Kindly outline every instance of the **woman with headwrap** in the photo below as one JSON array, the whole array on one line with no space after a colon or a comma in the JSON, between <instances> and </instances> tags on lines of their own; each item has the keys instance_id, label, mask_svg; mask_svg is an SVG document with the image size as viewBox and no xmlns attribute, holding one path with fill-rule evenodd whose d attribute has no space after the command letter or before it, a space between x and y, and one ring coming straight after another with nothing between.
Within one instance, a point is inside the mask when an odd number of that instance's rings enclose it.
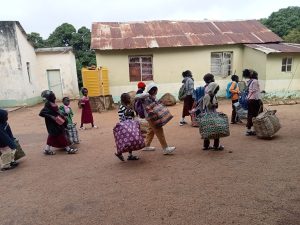
<instances>
[{"instance_id":1,"label":"woman with headwrap","mask_svg":"<svg viewBox=\"0 0 300 225\"><path fill-rule=\"evenodd\" d=\"M8 121L8 112L5 110L0 109L0 159L0 166L2 171L14 168L18 165L18 163L14 161L14 155L16 147L17 147L10 127L7 121Z\"/></svg>"},{"instance_id":2,"label":"woman with headwrap","mask_svg":"<svg viewBox=\"0 0 300 225\"><path fill-rule=\"evenodd\" d=\"M73 154L77 152L77 149L70 148L70 144L68 139L67 138L65 129L67 124L67 120L66 119L60 112L58 107L55 103L56 97L54 93L51 91L47 90L42 92L41 96L46 99L45 105L43 109L41 111L39 115L40 116L45 118L45 122L48 133L47 144L45 149L44 150L44 154L49 155L55 155L55 152L51 150L51 147L60 148L65 148L66 152L69 154Z\"/></svg>"},{"instance_id":3,"label":"woman with headwrap","mask_svg":"<svg viewBox=\"0 0 300 225\"><path fill-rule=\"evenodd\" d=\"M208 113L214 113L218 107L218 102L216 96L216 95L219 90L219 85L214 82L214 78L212 74L208 74L203 77L207 85L206 86L205 91L205 95L203 98L203 111L207 112ZM214 147L210 146L210 140L208 139L204 139L204 143L203 150L211 150L209 149L218 150L223 150L224 148L224 146L220 145L220 140L218 139L214 139L214 144L213 146ZM210 78L212 75L212 79L205 79L207 75L209 75Z\"/></svg>"},{"instance_id":4,"label":"woman with headwrap","mask_svg":"<svg viewBox=\"0 0 300 225\"><path fill-rule=\"evenodd\" d=\"M82 109L81 120L81 124L79 129L85 130L85 126L84 128L83 124L89 124L89 122L92 126L92 128L96 128L98 127L94 125L93 117L91 108L88 95L88 89L86 88L82 88L81 93L82 91L83 96L80 101L80 102Z\"/></svg>"}]
</instances>

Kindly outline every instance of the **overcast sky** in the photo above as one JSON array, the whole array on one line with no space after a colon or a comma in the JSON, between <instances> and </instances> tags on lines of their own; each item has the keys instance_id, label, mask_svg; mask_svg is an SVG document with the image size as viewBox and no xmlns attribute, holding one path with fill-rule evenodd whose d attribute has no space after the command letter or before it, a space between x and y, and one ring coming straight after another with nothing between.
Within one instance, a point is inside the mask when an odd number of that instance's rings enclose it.
<instances>
[{"instance_id":1,"label":"overcast sky","mask_svg":"<svg viewBox=\"0 0 300 225\"><path fill-rule=\"evenodd\" d=\"M130 21L161 20L201 20L205 19L214 20L258 19L268 17L272 12L277 11L281 8L285 8L289 6L300 6L300 0L205 0L136 0L0 0L0 20L15 20L19 21L27 33L34 32L40 33L46 39L52 31L58 26L65 22L72 24L78 29L82 26L91 27L92 22L110 22L115 21L119 22Z\"/></svg>"}]
</instances>

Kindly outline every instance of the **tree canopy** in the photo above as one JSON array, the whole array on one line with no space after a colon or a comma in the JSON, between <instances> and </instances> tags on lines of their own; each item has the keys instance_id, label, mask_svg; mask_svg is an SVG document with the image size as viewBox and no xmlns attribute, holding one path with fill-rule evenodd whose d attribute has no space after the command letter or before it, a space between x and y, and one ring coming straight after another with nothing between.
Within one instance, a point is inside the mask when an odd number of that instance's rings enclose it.
<instances>
[{"instance_id":1,"label":"tree canopy","mask_svg":"<svg viewBox=\"0 0 300 225\"><path fill-rule=\"evenodd\" d=\"M290 6L292 7L283 8L276 12L274 12L267 18L261 19L261 22L275 33L281 37L285 40L291 42L296 42L297 39L299 39L297 29L299 32L300 26L300 7L294 6ZM293 32L290 34L288 33Z\"/></svg>"},{"instance_id":2,"label":"tree canopy","mask_svg":"<svg viewBox=\"0 0 300 225\"><path fill-rule=\"evenodd\" d=\"M96 59L94 51L90 50L91 34L90 30L84 26L80 28L76 31L75 27L72 25L67 23L63 23L63 24L57 27L49 36L45 41L38 33L33 32L27 35L29 40L33 44L35 48L48 47L64 47L69 46L73 47L74 52L76 60L77 73L79 84L79 86L82 86L81 70L83 66L88 66L93 64L96 65Z\"/></svg>"}]
</instances>

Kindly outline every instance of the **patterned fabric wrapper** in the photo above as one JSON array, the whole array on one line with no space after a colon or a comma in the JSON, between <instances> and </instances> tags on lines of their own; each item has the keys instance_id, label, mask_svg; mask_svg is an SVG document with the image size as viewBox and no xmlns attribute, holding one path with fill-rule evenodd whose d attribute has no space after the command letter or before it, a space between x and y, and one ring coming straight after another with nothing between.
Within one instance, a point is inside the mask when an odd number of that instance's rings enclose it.
<instances>
[{"instance_id":1,"label":"patterned fabric wrapper","mask_svg":"<svg viewBox=\"0 0 300 225\"><path fill-rule=\"evenodd\" d=\"M67 136L69 139L71 144L75 144L73 143L78 144L79 142L79 137L78 132L76 126L76 124L74 123L72 124L68 124L67 127Z\"/></svg>"},{"instance_id":2,"label":"patterned fabric wrapper","mask_svg":"<svg viewBox=\"0 0 300 225\"><path fill-rule=\"evenodd\" d=\"M217 139L222 137L226 137L230 135L228 117L226 114L217 112L215 113L209 113L201 114L199 117L199 130L202 137L202 139Z\"/></svg>"},{"instance_id":3,"label":"patterned fabric wrapper","mask_svg":"<svg viewBox=\"0 0 300 225\"><path fill-rule=\"evenodd\" d=\"M16 146L16 151L14 155L14 159L15 161L20 159L25 156L25 153L22 148L17 139L15 139L15 141L17 148Z\"/></svg>"},{"instance_id":4,"label":"patterned fabric wrapper","mask_svg":"<svg viewBox=\"0 0 300 225\"><path fill-rule=\"evenodd\" d=\"M119 154L130 151L134 151L139 150L145 147L145 144L144 139L141 132L139 122L138 122L134 120L127 120L122 122L115 124L117 125L113 128L113 132L117 149L117 151Z\"/></svg>"},{"instance_id":5,"label":"patterned fabric wrapper","mask_svg":"<svg viewBox=\"0 0 300 225\"><path fill-rule=\"evenodd\" d=\"M144 107L148 115L148 117L147 119L152 121L156 127L161 127L168 123L173 117L169 111L168 108L159 103L155 102L152 102L152 103Z\"/></svg>"},{"instance_id":6,"label":"patterned fabric wrapper","mask_svg":"<svg viewBox=\"0 0 300 225\"><path fill-rule=\"evenodd\" d=\"M281 127L279 120L275 114L278 111L274 110L269 110L271 111L266 111L261 113L255 118L253 118L253 125L256 132L257 137L260 138L270 138L274 136L274 135Z\"/></svg>"},{"instance_id":7,"label":"patterned fabric wrapper","mask_svg":"<svg viewBox=\"0 0 300 225\"><path fill-rule=\"evenodd\" d=\"M191 126L194 127L199 127L199 124L196 116L196 112L192 110L190 111L191 119Z\"/></svg>"}]
</instances>

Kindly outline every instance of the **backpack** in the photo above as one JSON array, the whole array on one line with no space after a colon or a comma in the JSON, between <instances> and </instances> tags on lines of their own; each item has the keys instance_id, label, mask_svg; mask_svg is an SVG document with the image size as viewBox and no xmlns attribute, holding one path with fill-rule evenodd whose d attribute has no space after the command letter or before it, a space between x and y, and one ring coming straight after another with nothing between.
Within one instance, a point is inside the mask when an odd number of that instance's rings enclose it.
<instances>
[{"instance_id":1,"label":"backpack","mask_svg":"<svg viewBox=\"0 0 300 225\"><path fill-rule=\"evenodd\" d=\"M251 80L243 92L241 93L239 98L239 102L243 109L248 110L248 98L249 88L252 82Z\"/></svg>"},{"instance_id":2,"label":"backpack","mask_svg":"<svg viewBox=\"0 0 300 225\"><path fill-rule=\"evenodd\" d=\"M232 95L232 92L231 94L230 88L232 84L232 82L230 82L227 84L226 93L226 97L227 99L231 99ZM237 82L234 88L235 90L237 86L237 85Z\"/></svg>"},{"instance_id":3,"label":"backpack","mask_svg":"<svg viewBox=\"0 0 300 225\"><path fill-rule=\"evenodd\" d=\"M197 103L205 94L205 88L201 86L195 89L197 90L194 90L193 97Z\"/></svg>"},{"instance_id":4,"label":"backpack","mask_svg":"<svg viewBox=\"0 0 300 225\"><path fill-rule=\"evenodd\" d=\"M142 100L138 99L137 99L134 104L134 109L138 116L143 119L145 118L145 114L143 104L142 105Z\"/></svg>"},{"instance_id":5,"label":"backpack","mask_svg":"<svg viewBox=\"0 0 300 225\"><path fill-rule=\"evenodd\" d=\"M178 95L178 99L181 101L184 100L185 96L186 98L185 84L184 84L180 87Z\"/></svg>"}]
</instances>

